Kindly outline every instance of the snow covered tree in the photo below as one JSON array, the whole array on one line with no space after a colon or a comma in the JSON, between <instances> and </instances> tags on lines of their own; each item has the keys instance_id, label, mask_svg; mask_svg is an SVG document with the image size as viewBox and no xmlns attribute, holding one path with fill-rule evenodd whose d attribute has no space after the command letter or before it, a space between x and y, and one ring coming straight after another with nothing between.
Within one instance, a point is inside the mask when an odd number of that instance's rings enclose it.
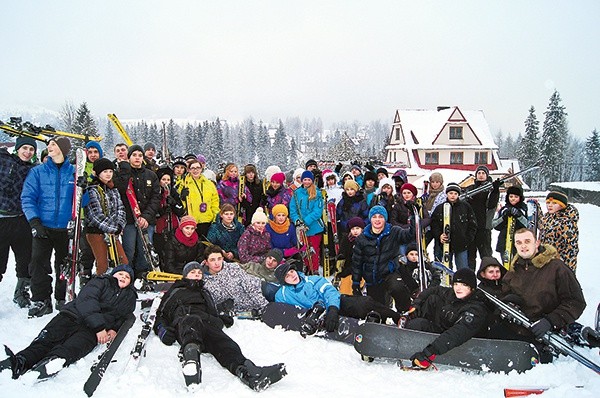
<instances>
[{"instance_id":1,"label":"snow covered tree","mask_svg":"<svg viewBox=\"0 0 600 398\"><path fill-rule=\"evenodd\" d=\"M115 143L115 132L112 123L108 122L106 125L105 133L102 142L101 140L101 145L105 154L105 157L109 157L113 152Z\"/></svg>"},{"instance_id":2,"label":"snow covered tree","mask_svg":"<svg viewBox=\"0 0 600 398\"><path fill-rule=\"evenodd\" d=\"M537 119L534 106L530 106L529 113L525 121L525 134L518 147L516 155L522 168L532 167L540 156L539 143L539 122ZM534 178L537 174L528 173L523 176L524 181L533 189L540 189L541 185L538 178Z\"/></svg>"},{"instance_id":3,"label":"snow covered tree","mask_svg":"<svg viewBox=\"0 0 600 398\"><path fill-rule=\"evenodd\" d=\"M195 153L194 147L195 145L195 140L196 130L192 124L187 123L184 130L184 145L182 149L177 156L183 156L189 153Z\"/></svg>"},{"instance_id":4,"label":"snow covered tree","mask_svg":"<svg viewBox=\"0 0 600 398\"><path fill-rule=\"evenodd\" d=\"M262 121L260 119L257 131L256 153L258 158L257 165L258 169L264 171L267 166L274 164L271 158L271 145L267 126L263 125Z\"/></svg>"},{"instance_id":5,"label":"snow covered tree","mask_svg":"<svg viewBox=\"0 0 600 398\"><path fill-rule=\"evenodd\" d=\"M227 161L235 163L239 165L240 159L235 147L235 144L232 137L230 129L227 123L224 122L222 127L223 135L223 155Z\"/></svg>"},{"instance_id":6,"label":"snow covered tree","mask_svg":"<svg viewBox=\"0 0 600 398\"><path fill-rule=\"evenodd\" d=\"M592 132L590 137L586 140L585 147L585 153L587 177L586 179L589 181L600 181L600 136L597 130L595 128Z\"/></svg>"},{"instance_id":7,"label":"snow covered tree","mask_svg":"<svg viewBox=\"0 0 600 398\"><path fill-rule=\"evenodd\" d=\"M84 134L97 135L97 127L96 122L93 117L88 107L86 102L83 102L76 111L75 118L72 125L72 131L80 134Z\"/></svg>"},{"instance_id":8,"label":"snow covered tree","mask_svg":"<svg viewBox=\"0 0 600 398\"><path fill-rule=\"evenodd\" d=\"M167 151L172 158L172 154L179 152L180 145L179 132L181 128L171 118L165 128L164 121L162 127L162 129L166 128ZM157 144L156 142L157 148L160 147L162 148L163 144L162 130L161 130L161 140Z\"/></svg>"},{"instance_id":9,"label":"snow covered tree","mask_svg":"<svg viewBox=\"0 0 600 398\"><path fill-rule=\"evenodd\" d=\"M156 123L152 123L148 128L145 136L141 136L139 142L135 142L143 147L147 143L153 143L158 150L161 146L160 143L162 142L161 138L161 134Z\"/></svg>"},{"instance_id":10,"label":"snow covered tree","mask_svg":"<svg viewBox=\"0 0 600 398\"><path fill-rule=\"evenodd\" d=\"M561 103L560 94L555 90L550 99L546 112L544 112L545 116L540 144L541 158L542 156L541 172L544 184L542 188L545 189L550 183L561 181L562 171L565 165L565 153L563 149L566 147L568 131L565 108Z\"/></svg>"},{"instance_id":11,"label":"snow covered tree","mask_svg":"<svg viewBox=\"0 0 600 398\"><path fill-rule=\"evenodd\" d=\"M245 134L244 150L244 154L247 162L252 164L256 163L256 127L251 117L243 122ZM239 141L244 141L241 137Z\"/></svg>"},{"instance_id":12,"label":"snow covered tree","mask_svg":"<svg viewBox=\"0 0 600 398\"><path fill-rule=\"evenodd\" d=\"M60 129L69 132L75 131L73 129L77 112L77 111L74 105L71 101L66 101L64 105L62 106L59 117L60 121Z\"/></svg>"},{"instance_id":13,"label":"snow covered tree","mask_svg":"<svg viewBox=\"0 0 600 398\"><path fill-rule=\"evenodd\" d=\"M288 165L291 170L294 170L300 166L300 164L298 156L298 150L295 139L293 138L291 139L290 148L289 165Z\"/></svg>"},{"instance_id":14,"label":"snow covered tree","mask_svg":"<svg viewBox=\"0 0 600 398\"><path fill-rule=\"evenodd\" d=\"M350 161L359 160L361 157L356 150L354 144L347 134L348 133L344 132L339 143L333 147L329 149L327 157L328 159L336 162L341 161Z\"/></svg>"},{"instance_id":15,"label":"snow covered tree","mask_svg":"<svg viewBox=\"0 0 600 398\"><path fill-rule=\"evenodd\" d=\"M283 123L280 118L278 126L275 134L274 141L272 147L272 164L280 166L282 170L288 169L288 159L289 147Z\"/></svg>"}]
</instances>

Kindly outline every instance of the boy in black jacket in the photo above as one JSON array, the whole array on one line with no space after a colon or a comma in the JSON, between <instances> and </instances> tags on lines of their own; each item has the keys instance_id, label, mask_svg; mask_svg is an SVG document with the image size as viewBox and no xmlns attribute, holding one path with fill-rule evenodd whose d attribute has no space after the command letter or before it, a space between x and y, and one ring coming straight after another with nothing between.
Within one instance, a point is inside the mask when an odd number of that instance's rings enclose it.
<instances>
[{"instance_id":1,"label":"boy in black jacket","mask_svg":"<svg viewBox=\"0 0 600 398\"><path fill-rule=\"evenodd\" d=\"M97 344L104 344L113 340L119 328L135 309L137 295L131 283L133 279L133 271L128 265L120 265L114 269L110 276L106 275L94 278L83 287L75 300L65 304L60 313L51 320L28 347L15 355L5 346L8 358L0 363L0 370L11 368L15 380L30 369L39 373L40 379L49 377L83 357L93 350Z\"/></svg>"},{"instance_id":2,"label":"boy in black jacket","mask_svg":"<svg viewBox=\"0 0 600 398\"><path fill-rule=\"evenodd\" d=\"M286 373L284 363L265 367L258 367L243 355L238 344L222 331L223 326L229 327L233 326L233 319L230 315L218 312L210 293L204 288L204 284L201 264L194 261L187 263L183 269L183 279L176 281L163 298L157 313L154 331L165 345L172 345L176 340L181 344L182 365L186 385L191 386L199 384L201 380L200 355L203 351L212 354L221 365L239 378L245 384L254 390L259 391L280 380Z\"/></svg>"}]
</instances>

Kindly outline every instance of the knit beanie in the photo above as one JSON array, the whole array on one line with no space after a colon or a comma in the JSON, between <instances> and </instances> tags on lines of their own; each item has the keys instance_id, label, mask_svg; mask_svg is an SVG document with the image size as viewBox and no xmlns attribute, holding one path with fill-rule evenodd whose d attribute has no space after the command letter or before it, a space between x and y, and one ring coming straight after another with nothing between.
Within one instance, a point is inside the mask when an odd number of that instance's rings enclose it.
<instances>
[{"instance_id":1,"label":"knit beanie","mask_svg":"<svg viewBox=\"0 0 600 398\"><path fill-rule=\"evenodd\" d=\"M359 217L352 217L347 221L348 230L350 230L355 227L359 227L363 229L365 228L365 223L363 219Z\"/></svg>"},{"instance_id":2,"label":"knit beanie","mask_svg":"<svg viewBox=\"0 0 600 398\"><path fill-rule=\"evenodd\" d=\"M171 179L173 179L173 171L170 167L166 166L162 166L164 167L160 167L156 172L156 174L159 180L165 175L167 175L171 176Z\"/></svg>"},{"instance_id":3,"label":"knit beanie","mask_svg":"<svg viewBox=\"0 0 600 398\"><path fill-rule=\"evenodd\" d=\"M552 200L557 202L562 206L560 207L565 208L568 204L568 198L567 194L561 191L556 190L554 191L549 192L546 198L546 202L547 202Z\"/></svg>"},{"instance_id":4,"label":"knit beanie","mask_svg":"<svg viewBox=\"0 0 600 398\"><path fill-rule=\"evenodd\" d=\"M130 158L132 156L133 152L137 151L141 152L142 156L144 153L144 152L143 148L139 145L136 144L131 146L128 149L128 158Z\"/></svg>"},{"instance_id":5,"label":"knit beanie","mask_svg":"<svg viewBox=\"0 0 600 398\"><path fill-rule=\"evenodd\" d=\"M270 181L272 182L276 182L280 184L283 184L285 180L285 174L281 172L279 172L272 175Z\"/></svg>"},{"instance_id":6,"label":"knit beanie","mask_svg":"<svg viewBox=\"0 0 600 398\"><path fill-rule=\"evenodd\" d=\"M379 214L383 216L386 222L388 221L388 213L384 206L379 205L375 205L377 206L372 207L369 212L369 221L374 215Z\"/></svg>"},{"instance_id":7,"label":"knit beanie","mask_svg":"<svg viewBox=\"0 0 600 398\"><path fill-rule=\"evenodd\" d=\"M268 223L268 219L263 210L262 207L259 207L255 212L252 217L251 222L253 224L257 222L264 222L265 224Z\"/></svg>"},{"instance_id":8,"label":"knit beanie","mask_svg":"<svg viewBox=\"0 0 600 398\"><path fill-rule=\"evenodd\" d=\"M376 182L378 181L377 176L375 172L368 170L370 171L365 172L364 177L364 181L371 180Z\"/></svg>"},{"instance_id":9,"label":"knit beanie","mask_svg":"<svg viewBox=\"0 0 600 398\"><path fill-rule=\"evenodd\" d=\"M265 169L265 179L266 177L267 181L270 181L272 176L277 173L282 172L282 171L279 166L273 165L269 166Z\"/></svg>"},{"instance_id":10,"label":"knit beanie","mask_svg":"<svg viewBox=\"0 0 600 398\"><path fill-rule=\"evenodd\" d=\"M130 274L131 283L134 281L135 277L133 269L128 265L126 264L122 264L120 265L119 265L113 269L110 275L114 276L117 272L124 271Z\"/></svg>"},{"instance_id":11,"label":"knit beanie","mask_svg":"<svg viewBox=\"0 0 600 398\"><path fill-rule=\"evenodd\" d=\"M408 190L416 197L417 195L417 189L414 185L409 183L406 183L401 186L401 194L404 190Z\"/></svg>"},{"instance_id":12,"label":"knit beanie","mask_svg":"<svg viewBox=\"0 0 600 398\"><path fill-rule=\"evenodd\" d=\"M376 174L380 174L380 173L385 175L385 177L389 177L389 176L388 172L386 168L381 167L376 170Z\"/></svg>"},{"instance_id":13,"label":"knit beanie","mask_svg":"<svg viewBox=\"0 0 600 398\"><path fill-rule=\"evenodd\" d=\"M282 286L283 285L285 284L285 277L289 271L293 269L297 271L296 261L298 261L291 258L282 263L275 268L274 275Z\"/></svg>"},{"instance_id":14,"label":"knit beanie","mask_svg":"<svg viewBox=\"0 0 600 398\"><path fill-rule=\"evenodd\" d=\"M477 283L477 279L474 272L469 268L461 268L454 273L452 283L459 283L457 282L463 283L472 288L473 290L476 289Z\"/></svg>"},{"instance_id":15,"label":"knit beanie","mask_svg":"<svg viewBox=\"0 0 600 398\"><path fill-rule=\"evenodd\" d=\"M317 166L318 168L318 164L315 159L310 159L306 162L305 167L305 169L308 169L309 166Z\"/></svg>"},{"instance_id":16,"label":"knit beanie","mask_svg":"<svg viewBox=\"0 0 600 398\"><path fill-rule=\"evenodd\" d=\"M98 152L101 159L103 156L103 151L99 143L95 141L90 141L85 145L86 149L94 148L97 149Z\"/></svg>"},{"instance_id":17,"label":"knit beanie","mask_svg":"<svg viewBox=\"0 0 600 398\"><path fill-rule=\"evenodd\" d=\"M183 166L187 168L187 165L186 160L182 157L176 157L173 161L173 166L174 166L178 165Z\"/></svg>"},{"instance_id":18,"label":"knit beanie","mask_svg":"<svg viewBox=\"0 0 600 398\"><path fill-rule=\"evenodd\" d=\"M410 253L412 251L418 251L418 248L416 243L410 243L409 245L408 243L406 250L406 254Z\"/></svg>"},{"instance_id":19,"label":"knit beanie","mask_svg":"<svg viewBox=\"0 0 600 398\"><path fill-rule=\"evenodd\" d=\"M480 171L484 171L486 174L486 176L489 176L490 173L488 168L487 167L483 165L480 165L476 168L475 175Z\"/></svg>"},{"instance_id":20,"label":"knit beanie","mask_svg":"<svg viewBox=\"0 0 600 398\"><path fill-rule=\"evenodd\" d=\"M196 261L190 261L192 262L188 262L183 268L182 273L183 278L186 278L187 274L193 270L198 269L202 270L202 267L200 263Z\"/></svg>"},{"instance_id":21,"label":"knit beanie","mask_svg":"<svg viewBox=\"0 0 600 398\"><path fill-rule=\"evenodd\" d=\"M196 227L197 225L197 223L194 217L189 215L185 215L187 216L184 216L180 219L179 228L182 229L187 226L192 226Z\"/></svg>"},{"instance_id":22,"label":"knit beanie","mask_svg":"<svg viewBox=\"0 0 600 398\"><path fill-rule=\"evenodd\" d=\"M267 253L266 257L272 257L276 259L278 265L283 259L283 254L281 250L274 248L276 249L272 249L268 252Z\"/></svg>"},{"instance_id":23,"label":"knit beanie","mask_svg":"<svg viewBox=\"0 0 600 398\"><path fill-rule=\"evenodd\" d=\"M301 178L301 180L305 180L303 179L308 178L311 179L314 183L314 174L310 171L306 170L302 173Z\"/></svg>"},{"instance_id":24,"label":"knit beanie","mask_svg":"<svg viewBox=\"0 0 600 398\"><path fill-rule=\"evenodd\" d=\"M156 148L154 144L150 142L149 142L144 145L144 152L150 149L156 150Z\"/></svg>"},{"instance_id":25,"label":"knit beanie","mask_svg":"<svg viewBox=\"0 0 600 398\"><path fill-rule=\"evenodd\" d=\"M17 150L23 146L24 145L28 145L32 146L36 151L37 149L37 144L36 140L30 137L20 136L16 139L15 146L15 150Z\"/></svg>"},{"instance_id":26,"label":"knit beanie","mask_svg":"<svg viewBox=\"0 0 600 398\"><path fill-rule=\"evenodd\" d=\"M376 191L377 196L378 195L382 193L382 188L386 185L390 186L392 190L392 195L396 195L396 190L394 181L390 178L385 177L387 178L384 178L379 181L379 185Z\"/></svg>"},{"instance_id":27,"label":"knit beanie","mask_svg":"<svg viewBox=\"0 0 600 398\"><path fill-rule=\"evenodd\" d=\"M206 165L206 159L204 155L200 154L199 154L194 158L197 158L195 159L199 161L198 162L204 165L205 163Z\"/></svg>"},{"instance_id":28,"label":"knit beanie","mask_svg":"<svg viewBox=\"0 0 600 398\"><path fill-rule=\"evenodd\" d=\"M452 182L451 184L450 182L446 188L445 192L448 193L451 191L455 191L456 192L460 195L462 191L461 187L456 183Z\"/></svg>"},{"instance_id":29,"label":"knit beanie","mask_svg":"<svg viewBox=\"0 0 600 398\"><path fill-rule=\"evenodd\" d=\"M66 137L55 137L57 138L53 138L49 141L54 141L57 145L61 151L64 157L67 158L68 155L71 149L71 144L70 140Z\"/></svg>"},{"instance_id":30,"label":"knit beanie","mask_svg":"<svg viewBox=\"0 0 600 398\"><path fill-rule=\"evenodd\" d=\"M115 169L115 165L113 162L106 158L98 158L93 164L93 170L96 176L98 176L105 170L109 169L114 171Z\"/></svg>"},{"instance_id":31,"label":"knit beanie","mask_svg":"<svg viewBox=\"0 0 600 398\"><path fill-rule=\"evenodd\" d=\"M438 172L435 172L430 175L429 180L431 182L438 182L443 184L444 180L443 181L443 176L442 174Z\"/></svg>"},{"instance_id":32,"label":"knit beanie","mask_svg":"<svg viewBox=\"0 0 600 398\"><path fill-rule=\"evenodd\" d=\"M289 211L287 207L285 205L281 204L277 204L272 208L271 213L273 216L274 218L277 214L281 213L285 214L287 216L289 215Z\"/></svg>"},{"instance_id":33,"label":"knit beanie","mask_svg":"<svg viewBox=\"0 0 600 398\"><path fill-rule=\"evenodd\" d=\"M360 189L359 185L357 184L355 180L349 179L351 180L346 180L346 182L344 184L344 190L348 189L350 188L356 190L354 191L359 191Z\"/></svg>"},{"instance_id":34,"label":"knit beanie","mask_svg":"<svg viewBox=\"0 0 600 398\"><path fill-rule=\"evenodd\" d=\"M352 164L351 170L358 170L361 174L362 172L362 170L360 166L356 164L354 164L353 166Z\"/></svg>"},{"instance_id":35,"label":"knit beanie","mask_svg":"<svg viewBox=\"0 0 600 398\"><path fill-rule=\"evenodd\" d=\"M184 155L184 158L186 162L190 160L197 160L199 161L196 156L195 154L191 153Z\"/></svg>"}]
</instances>

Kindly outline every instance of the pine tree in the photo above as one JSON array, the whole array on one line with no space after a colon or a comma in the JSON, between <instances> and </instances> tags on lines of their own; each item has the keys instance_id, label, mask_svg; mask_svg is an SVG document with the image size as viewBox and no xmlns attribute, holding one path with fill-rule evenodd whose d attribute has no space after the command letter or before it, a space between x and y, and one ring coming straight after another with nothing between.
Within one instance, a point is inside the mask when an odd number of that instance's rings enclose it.
<instances>
[{"instance_id":1,"label":"pine tree","mask_svg":"<svg viewBox=\"0 0 600 398\"><path fill-rule=\"evenodd\" d=\"M60 128L65 131L70 132L74 131L73 126L74 128L74 122L76 117L77 111L73 103L67 100L63 106L62 106L59 117L60 121Z\"/></svg>"},{"instance_id":2,"label":"pine tree","mask_svg":"<svg viewBox=\"0 0 600 398\"><path fill-rule=\"evenodd\" d=\"M148 128L146 136L141 136L139 140L139 144L143 147L146 143L150 143L154 144L157 149L161 147L162 138L161 140L162 135L156 123L152 123Z\"/></svg>"},{"instance_id":3,"label":"pine tree","mask_svg":"<svg viewBox=\"0 0 600 398\"><path fill-rule=\"evenodd\" d=\"M257 152L256 135L256 127L251 117L244 122L244 127L246 139L245 146L245 155L248 163L256 164L257 161L256 156Z\"/></svg>"},{"instance_id":4,"label":"pine tree","mask_svg":"<svg viewBox=\"0 0 600 398\"><path fill-rule=\"evenodd\" d=\"M258 160L257 165L260 170L265 170L268 166L274 164L271 160L271 145L267 126L263 125L262 120L260 120L259 123L258 128L256 148L256 152Z\"/></svg>"},{"instance_id":5,"label":"pine tree","mask_svg":"<svg viewBox=\"0 0 600 398\"><path fill-rule=\"evenodd\" d=\"M292 170L294 170L300 166L298 155L298 150L295 139L293 137L291 140L290 146L289 167Z\"/></svg>"},{"instance_id":6,"label":"pine tree","mask_svg":"<svg viewBox=\"0 0 600 398\"><path fill-rule=\"evenodd\" d=\"M227 122L223 122L222 128L223 138L223 153L230 161L239 165L240 163L240 157L235 149L233 139L232 141L231 132Z\"/></svg>"},{"instance_id":7,"label":"pine tree","mask_svg":"<svg viewBox=\"0 0 600 398\"><path fill-rule=\"evenodd\" d=\"M109 153L113 153L115 142L115 132L114 130L111 122L107 122L106 127L105 134L101 143L105 156L107 158Z\"/></svg>"},{"instance_id":8,"label":"pine tree","mask_svg":"<svg viewBox=\"0 0 600 398\"><path fill-rule=\"evenodd\" d=\"M525 134L520 143L517 153L517 157L522 168L528 168L535 164L540 155L539 146L539 123L536 117L535 109L532 105L525 121ZM523 175L524 180L531 188L540 189L539 179L534 179L534 176L530 173Z\"/></svg>"},{"instance_id":9,"label":"pine tree","mask_svg":"<svg viewBox=\"0 0 600 398\"><path fill-rule=\"evenodd\" d=\"M600 136L597 130L595 128L592 132L590 137L586 140L585 147L585 155L587 176L586 180L591 181L600 181Z\"/></svg>"},{"instance_id":10,"label":"pine tree","mask_svg":"<svg viewBox=\"0 0 600 398\"><path fill-rule=\"evenodd\" d=\"M72 127L72 131L80 134L84 134L97 135L97 126L95 121L85 101L79 107L76 112Z\"/></svg>"},{"instance_id":11,"label":"pine tree","mask_svg":"<svg viewBox=\"0 0 600 398\"><path fill-rule=\"evenodd\" d=\"M565 159L564 148L566 147L568 131L566 116L565 107L560 104L561 102L560 94L555 90L550 99L549 104L545 113L545 117L540 145L541 157L542 157L541 172L543 178L544 190L550 183L561 181L562 171L565 165Z\"/></svg>"},{"instance_id":12,"label":"pine tree","mask_svg":"<svg viewBox=\"0 0 600 398\"><path fill-rule=\"evenodd\" d=\"M355 148L354 144L347 134L348 133L344 132L340 142L329 150L328 155L328 159L335 161L350 161L359 160L360 156L357 152Z\"/></svg>"},{"instance_id":13,"label":"pine tree","mask_svg":"<svg viewBox=\"0 0 600 398\"><path fill-rule=\"evenodd\" d=\"M275 134L274 141L272 147L272 164L278 165L282 170L288 169L288 159L289 147L283 123L280 118L279 120L278 127Z\"/></svg>"},{"instance_id":14,"label":"pine tree","mask_svg":"<svg viewBox=\"0 0 600 398\"><path fill-rule=\"evenodd\" d=\"M180 126L176 124L171 118L166 126L167 152L171 154L179 152L180 144L181 140L179 138L179 134ZM163 138L162 137L162 130L161 133L161 140L159 141L162 147ZM163 124L163 128L165 128L164 123Z\"/></svg>"},{"instance_id":15,"label":"pine tree","mask_svg":"<svg viewBox=\"0 0 600 398\"><path fill-rule=\"evenodd\" d=\"M194 146L195 142L196 130L192 124L187 123L185 127L184 134L185 135L184 140L184 146L180 152L178 156L183 156L189 153L195 153Z\"/></svg>"}]
</instances>

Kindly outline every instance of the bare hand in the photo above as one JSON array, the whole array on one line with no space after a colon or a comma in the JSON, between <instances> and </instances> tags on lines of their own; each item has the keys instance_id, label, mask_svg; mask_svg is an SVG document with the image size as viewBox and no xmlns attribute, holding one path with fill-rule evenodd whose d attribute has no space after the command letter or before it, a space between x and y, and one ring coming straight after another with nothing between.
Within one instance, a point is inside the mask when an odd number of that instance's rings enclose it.
<instances>
[{"instance_id":1,"label":"bare hand","mask_svg":"<svg viewBox=\"0 0 600 398\"><path fill-rule=\"evenodd\" d=\"M137 224L141 227L140 228L144 229L148 228L149 224L147 220L145 218L141 217L140 216L137 220Z\"/></svg>"},{"instance_id":2,"label":"bare hand","mask_svg":"<svg viewBox=\"0 0 600 398\"><path fill-rule=\"evenodd\" d=\"M110 341L110 337L108 332L105 330L103 330L96 333L98 344L104 344Z\"/></svg>"},{"instance_id":3,"label":"bare hand","mask_svg":"<svg viewBox=\"0 0 600 398\"><path fill-rule=\"evenodd\" d=\"M232 260L234 258L234 254L231 252L227 252L226 254L225 252L225 257L230 260Z\"/></svg>"},{"instance_id":4,"label":"bare hand","mask_svg":"<svg viewBox=\"0 0 600 398\"><path fill-rule=\"evenodd\" d=\"M447 243L448 241L448 237L445 233L440 236L440 241L443 243Z\"/></svg>"}]
</instances>

